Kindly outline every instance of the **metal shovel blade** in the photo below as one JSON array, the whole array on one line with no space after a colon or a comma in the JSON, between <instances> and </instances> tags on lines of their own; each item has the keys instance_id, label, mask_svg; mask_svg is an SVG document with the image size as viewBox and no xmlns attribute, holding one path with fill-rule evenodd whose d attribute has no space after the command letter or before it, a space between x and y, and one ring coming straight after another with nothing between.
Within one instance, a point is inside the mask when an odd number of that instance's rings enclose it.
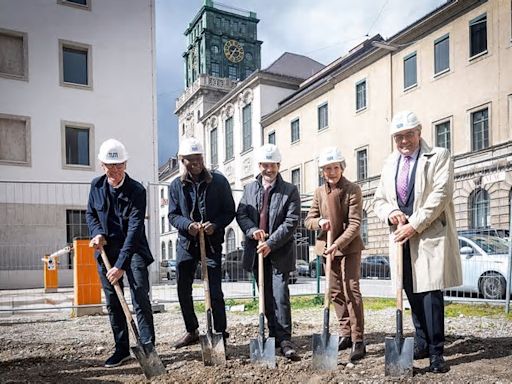
<instances>
[{"instance_id":1,"label":"metal shovel blade","mask_svg":"<svg viewBox=\"0 0 512 384\"><path fill-rule=\"evenodd\" d=\"M199 336L202 352L203 362L205 366L224 365L226 361L225 349L223 335L220 333L206 332L206 334Z\"/></svg>"},{"instance_id":2,"label":"metal shovel blade","mask_svg":"<svg viewBox=\"0 0 512 384\"><path fill-rule=\"evenodd\" d=\"M313 352L312 361L312 367L314 370L325 371L335 370L337 368L338 358L338 343L339 339L338 335L332 335L329 333L325 334L313 334L312 339L312 348Z\"/></svg>"},{"instance_id":3,"label":"metal shovel blade","mask_svg":"<svg viewBox=\"0 0 512 384\"><path fill-rule=\"evenodd\" d=\"M131 347L132 351L139 363L147 380L152 378L166 373L166 370L154 347L153 343L151 342L144 344L138 342L136 346Z\"/></svg>"},{"instance_id":4,"label":"metal shovel blade","mask_svg":"<svg viewBox=\"0 0 512 384\"><path fill-rule=\"evenodd\" d=\"M275 345L275 337L270 337L265 339L259 336L258 335L257 339L250 340L250 357L252 363L268 367L269 368L276 368Z\"/></svg>"},{"instance_id":5,"label":"metal shovel blade","mask_svg":"<svg viewBox=\"0 0 512 384\"><path fill-rule=\"evenodd\" d=\"M385 337L385 376L400 377L412 377L413 375L414 338L410 337L405 338L389 337Z\"/></svg>"}]
</instances>

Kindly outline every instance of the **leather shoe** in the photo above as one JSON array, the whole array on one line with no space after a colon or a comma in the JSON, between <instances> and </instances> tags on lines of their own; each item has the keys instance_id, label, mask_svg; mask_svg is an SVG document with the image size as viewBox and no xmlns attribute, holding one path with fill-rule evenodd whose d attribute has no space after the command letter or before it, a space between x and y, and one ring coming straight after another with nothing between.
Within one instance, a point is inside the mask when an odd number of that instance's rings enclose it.
<instances>
[{"instance_id":1,"label":"leather shoe","mask_svg":"<svg viewBox=\"0 0 512 384\"><path fill-rule=\"evenodd\" d=\"M415 346L414 349L414 360L418 360L423 359L429 357L429 353L428 348L424 349L420 349L420 348Z\"/></svg>"},{"instance_id":2,"label":"leather shoe","mask_svg":"<svg viewBox=\"0 0 512 384\"><path fill-rule=\"evenodd\" d=\"M199 342L199 335L198 330L194 330L196 331L186 333L171 346L176 349L191 345L196 344Z\"/></svg>"},{"instance_id":3,"label":"leather shoe","mask_svg":"<svg viewBox=\"0 0 512 384\"><path fill-rule=\"evenodd\" d=\"M118 351L116 350L113 355L109 357L106 361L104 365L107 368L111 368L116 367L121 365L125 362L131 359L131 356L129 352Z\"/></svg>"},{"instance_id":4,"label":"leather shoe","mask_svg":"<svg viewBox=\"0 0 512 384\"><path fill-rule=\"evenodd\" d=\"M449 371L450 369L448 365L445 361L442 355L434 355L430 357L430 363L429 370L434 373L445 373Z\"/></svg>"},{"instance_id":5,"label":"leather shoe","mask_svg":"<svg viewBox=\"0 0 512 384\"><path fill-rule=\"evenodd\" d=\"M342 336L339 340L338 347L338 351L341 351L352 347L352 341L350 336Z\"/></svg>"},{"instance_id":6,"label":"leather shoe","mask_svg":"<svg viewBox=\"0 0 512 384\"><path fill-rule=\"evenodd\" d=\"M280 345L282 354L287 358L291 360L295 360L298 358L296 350L294 346L290 340L285 340L280 343Z\"/></svg>"},{"instance_id":7,"label":"leather shoe","mask_svg":"<svg viewBox=\"0 0 512 384\"><path fill-rule=\"evenodd\" d=\"M350 361L353 362L357 360L362 359L366 354L366 349L364 341L360 341L362 342L357 342L353 343L352 350L350 354Z\"/></svg>"}]
</instances>

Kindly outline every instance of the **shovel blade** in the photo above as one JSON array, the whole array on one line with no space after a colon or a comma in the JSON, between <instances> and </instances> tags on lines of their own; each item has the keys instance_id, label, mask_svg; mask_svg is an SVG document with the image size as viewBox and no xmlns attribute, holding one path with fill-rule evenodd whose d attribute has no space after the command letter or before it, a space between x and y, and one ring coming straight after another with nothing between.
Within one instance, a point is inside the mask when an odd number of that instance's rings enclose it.
<instances>
[{"instance_id":1,"label":"shovel blade","mask_svg":"<svg viewBox=\"0 0 512 384\"><path fill-rule=\"evenodd\" d=\"M404 338L386 337L385 342L385 376L400 377L412 377L413 375L414 338L410 337Z\"/></svg>"},{"instance_id":2,"label":"shovel blade","mask_svg":"<svg viewBox=\"0 0 512 384\"><path fill-rule=\"evenodd\" d=\"M338 359L338 335L333 335L329 333L325 334L313 334L312 339L312 348L313 352L312 359L312 369L320 371L329 371L337 369Z\"/></svg>"},{"instance_id":3,"label":"shovel blade","mask_svg":"<svg viewBox=\"0 0 512 384\"><path fill-rule=\"evenodd\" d=\"M147 379L150 379L156 376L162 375L166 373L166 370L154 347L153 343L149 342L150 343L141 344L140 342L135 346L131 347L132 351L139 363Z\"/></svg>"},{"instance_id":4,"label":"shovel blade","mask_svg":"<svg viewBox=\"0 0 512 384\"><path fill-rule=\"evenodd\" d=\"M226 361L225 348L224 341L223 337L221 333L206 332L206 334L199 336L202 352L203 362L205 366L210 366L225 365Z\"/></svg>"},{"instance_id":5,"label":"shovel blade","mask_svg":"<svg viewBox=\"0 0 512 384\"><path fill-rule=\"evenodd\" d=\"M270 368L276 368L275 343L275 337L270 337L266 339L259 338L250 340L250 354L251 362L255 364L264 366Z\"/></svg>"}]
</instances>

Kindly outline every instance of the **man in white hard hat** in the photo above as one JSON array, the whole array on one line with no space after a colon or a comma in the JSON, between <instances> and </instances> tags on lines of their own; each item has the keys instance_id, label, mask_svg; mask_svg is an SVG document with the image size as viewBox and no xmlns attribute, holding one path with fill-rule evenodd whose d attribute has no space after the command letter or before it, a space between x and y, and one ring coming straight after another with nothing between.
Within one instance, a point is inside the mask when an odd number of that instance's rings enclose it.
<instances>
[{"instance_id":1,"label":"man in white hard hat","mask_svg":"<svg viewBox=\"0 0 512 384\"><path fill-rule=\"evenodd\" d=\"M397 244L403 245L403 285L411 306L412 317L415 328L415 342L414 359L430 358L430 370L435 373L447 372L449 368L443 357L444 343L444 309L443 290L462 284L461 265L453 202L454 175L453 164L449 151L445 148L429 147L421 135L421 126L414 112L404 111L396 114L391 123L390 132L397 150L388 157L383 166L380 182L374 197L374 210L378 217L385 223L389 225L391 234L390 249L391 261L395 260Z\"/></svg>"},{"instance_id":2,"label":"man in white hard hat","mask_svg":"<svg viewBox=\"0 0 512 384\"><path fill-rule=\"evenodd\" d=\"M237 221L245 236L243 263L244 269L253 272L258 282L258 263L257 252L262 252L264 257L264 283L265 311L270 337L276 337L276 344L279 345L284 356L295 361L297 357L296 349L291 340L292 326L290 300L288 284L290 272L295 270L296 256L293 251L294 243L294 233L298 225L300 216L300 197L296 186L283 180L279 172L281 156L277 147L272 144L266 144L257 150L255 159L259 166L260 173L253 182L245 186L242 198L237 209ZM259 246L258 241L262 242Z\"/></svg>"},{"instance_id":3,"label":"man in white hard hat","mask_svg":"<svg viewBox=\"0 0 512 384\"><path fill-rule=\"evenodd\" d=\"M340 331L338 350L351 349L349 357L352 362L363 358L367 354L364 339L364 315L363 302L360 287L361 252L364 246L360 233L362 214L362 195L360 187L343 176L346 165L345 159L338 147L327 147L320 154L318 164L325 182L324 184L316 189L311 207L305 220L305 225L308 230L320 231L315 244L316 254L331 258L332 266L329 282L333 304L335 309ZM332 234L332 244L327 248L327 234L329 230Z\"/></svg>"},{"instance_id":4,"label":"man in white hard hat","mask_svg":"<svg viewBox=\"0 0 512 384\"><path fill-rule=\"evenodd\" d=\"M116 139L107 139L100 147L98 156L104 175L94 179L91 184L86 218L91 238L91 245L99 251L103 247L112 267L108 271L101 260L100 252L96 253L99 274L104 292L115 343L115 353L105 361L105 368L117 367L130 358L129 334L125 316L112 284L118 282L123 287L123 276L127 277L142 343L155 343L155 332L151 305L149 297L149 287L148 266L154 261L145 234L146 190L140 183L130 178L125 171L128 155L125 146Z\"/></svg>"},{"instance_id":5,"label":"man in white hard hat","mask_svg":"<svg viewBox=\"0 0 512 384\"><path fill-rule=\"evenodd\" d=\"M178 230L176 277L178 296L182 313L186 328L186 332L180 339L173 343L173 348L179 348L198 343L199 339L198 329L199 325L194 309L192 293L192 287L195 273L200 258L199 231L202 226L205 231L207 266L215 332L223 333L225 343L229 335L226 331L227 324L224 299L221 284L222 277L221 268L222 246L224 240L225 228L235 218L235 206L230 185L226 178L218 172L206 170L204 163L204 152L201 144L196 138L187 138L181 142L178 153L179 159L184 167L183 173L171 183L169 190L169 223Z\"/></svg>"}]
</instances>

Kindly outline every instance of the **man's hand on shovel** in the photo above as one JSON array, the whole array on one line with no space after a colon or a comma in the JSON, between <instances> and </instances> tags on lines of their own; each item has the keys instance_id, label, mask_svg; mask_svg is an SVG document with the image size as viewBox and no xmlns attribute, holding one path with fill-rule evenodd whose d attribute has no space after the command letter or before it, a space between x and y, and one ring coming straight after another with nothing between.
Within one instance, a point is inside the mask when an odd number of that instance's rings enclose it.
<instances>
[{"instance_id":1,"label":"man's hand on shovel","mask_svg":"<svg viewBox=\"0 0 512 384\"><path fill-rule=\"evenodd\" d=\"M106 276L110 283L113 284L121 280L124 274L125 270L115 267L113 267L107 271ZM106 243L106 241L103 235L99 234L94 237L89 243L89 247L95 248L97 250L101 251Z\"/></svg>"},{"instance_id":2,"label":"man's hand on shovel","mask_svg":"<svg viewBox=\"0 0 512 384\"><path fill-rule=\"evenodd\" d=\"M265 240L268 236L268 234L266 234L264 230L260 229L257 229L253 234L253 238L259 242L257 248L257 253L262 253L264 258L270 254L271 250L270 246L269 246Z\"/></svg>"}]
</instances>

